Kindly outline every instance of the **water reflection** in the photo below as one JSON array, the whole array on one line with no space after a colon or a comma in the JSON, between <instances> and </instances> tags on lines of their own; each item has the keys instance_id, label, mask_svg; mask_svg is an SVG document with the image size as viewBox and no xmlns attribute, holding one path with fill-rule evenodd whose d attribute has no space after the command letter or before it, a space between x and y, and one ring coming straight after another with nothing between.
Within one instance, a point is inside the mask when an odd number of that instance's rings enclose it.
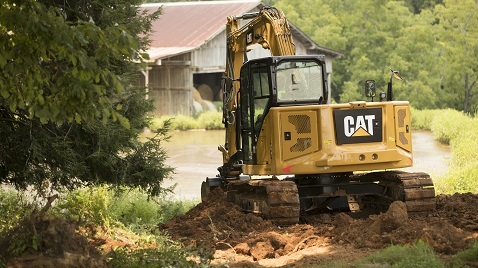
<instances>
[{"instance_id":1,"label":"water reflection","mask_svg":"<svg viewBox=\"0 0 478 268\"><path fill-rule=\"evenodd\" d=\"M225 137L225 132L221 130L215 131L194 131L172 132L172 137L169 143L165 143L164 147L167 151L169 157L165 163L177 169L173 180L165 181L164 186L170 186L177 182L175 193L177 198L200 198L200 184L207 176L212 177L218 174L217 169L222 163L222 155L217 149L218 145L223 144ZM415 171L428 172L434 179L447 171L447 161L450 156L450 151L449 147L439 144L429 132L413 132L414 167L406 169L408 171Z\"/></svg>"},{"instance_id":2,"label":"water reflection","mask_svg":"<svg viewBox=\"0 0 478 268\"><path fill-rule=\"evenodd\" d=\"M170 186L177 182L175 193L178 198L200 198L200 188L201 182L205 180L207 176L213 177L218 174L217 168L222 164L222 154L217 150L218 145L223 144L225 139L225 132L221 130L215 130L213 131L193 131L173 132L170 142L165 143L164 147L168 153L167 164L176 169L173 181L165 181L164 186Z\"/></svg>"}]
</instances>

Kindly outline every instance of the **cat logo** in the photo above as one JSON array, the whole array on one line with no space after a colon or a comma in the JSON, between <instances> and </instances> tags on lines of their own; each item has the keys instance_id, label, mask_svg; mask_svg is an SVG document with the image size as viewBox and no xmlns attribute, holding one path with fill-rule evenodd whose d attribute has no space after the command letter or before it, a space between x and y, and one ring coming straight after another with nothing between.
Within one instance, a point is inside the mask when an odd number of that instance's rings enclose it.
<instances>
[{"instance_id":1,"label":"cat logo","mask_svg":"<svg viewBox=\"0 0 478 268\"><path fill-rule=\"evenodd\" d=\"M375 116L376 115L367 115L363 116L357 116L357 119L352 116L345 116L344 119L344 130L345 136L350 137L355 136L353 137L364 136L373 136L373 132L374 128L373 127Z\"/></svg>"},{"instance_id":2,"label":"cat logo","mask_svg":"<svg viewBox=\"0 0 478 268\"><path fill-rule=\"evenodd\" d=\"M366 108L362 109L334 110L334 117L336 134L337 144L347 144L358 143L377 142L382 141L382 108Z\"/></svg>"}]
</instances>

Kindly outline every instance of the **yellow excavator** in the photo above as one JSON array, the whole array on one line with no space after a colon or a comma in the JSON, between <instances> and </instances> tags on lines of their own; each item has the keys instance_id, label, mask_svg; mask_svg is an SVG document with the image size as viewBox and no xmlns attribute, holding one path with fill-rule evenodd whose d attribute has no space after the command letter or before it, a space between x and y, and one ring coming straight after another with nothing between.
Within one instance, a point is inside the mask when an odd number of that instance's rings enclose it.
<instances>
[{"instance_id":1,"label":"yellow excavator","mask_svg":"<svg viewBox=\"0 0 478 268\"><path fill-rule=\"evenodd\" d=\"M298 224L300 216L336 210L360 211L366 209L385 211L392 202L399 200L405 202L409 212L428 212L435 209L435 193L432 180L427 173L409 173L395 170L413 165L410 108L408 101L392 101L392 78L398 77L398 71L391 71L387 92L381 92L374 102L377 93L374 80L367 80L364 93L369 101L357 101L340 104L329 104L325 59L323 55L296 55L289 25L282 11L272 7L265 7L258 12L228 17L227 27L227 56L226 69L223 79L223 120L226 130L225 144L218 147L223 156L223 165L218 168L219 174L215 177L209 177L202 183L201 192L203 199L214 187L220 187L224 190L228 200L237 204L246 212L255 213L280 225ZM254 45L269 50L272 56L256 59L247 60L247 51ZM241 21L250 20L242 26Z\"/></svg>"}]
</instances>

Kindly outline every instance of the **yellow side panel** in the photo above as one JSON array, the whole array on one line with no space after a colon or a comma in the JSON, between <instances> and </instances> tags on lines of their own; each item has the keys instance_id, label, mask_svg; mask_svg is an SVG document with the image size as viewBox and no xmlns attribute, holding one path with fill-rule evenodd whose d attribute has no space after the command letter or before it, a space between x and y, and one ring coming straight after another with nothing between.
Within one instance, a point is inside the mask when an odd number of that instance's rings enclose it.
<instances>
[{"instance_id":1,"label":"yellow side panel","mask_svg":"<svg viewBox=\"0 0 478 268\"><path fill-rule=\"evenodd\" d=\"M413 151L412 150L411 124L411 116L409 106L394 106L395 118L395 134L396 146L400 147L409 152Z\"/></svg>"},{"instance_id":2,"label":"yellow side panel","mask_svg":"<svg viewBox=\"0 0 478 268\"><path fill-rule=\"evenodd\" d=\"M280 133L280 140L282 155L282 160L285 161L317 151L319 147L318 141L320 140L320 136L318 134L318 118L317 111L312 111L308 111L284 112L280 112L280 127L279 125Z\"/></svg>"}]
</instances>

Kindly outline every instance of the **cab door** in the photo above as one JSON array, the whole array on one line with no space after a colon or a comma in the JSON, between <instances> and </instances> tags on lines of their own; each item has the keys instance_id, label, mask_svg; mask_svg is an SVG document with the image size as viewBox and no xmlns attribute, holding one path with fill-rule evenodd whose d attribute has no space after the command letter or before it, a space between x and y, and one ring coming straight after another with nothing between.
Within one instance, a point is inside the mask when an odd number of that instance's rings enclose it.
<instances>
[{"instance_id":1,"label":"cab door","mask_svg":"<svg viewBox=\"0 0 478 268\"><path fill-rule=\"evenodd\" d=\"M240 97L241 109L241 124L242 126L241 133L243 156L243 162L251 164L257 164L257 155L256 151L257 147L257 143L265 117L270 105L271 85L270 67L265 60L264 62L254 62L241 70L241 93Z\"/></svg>"}]
</instances>

